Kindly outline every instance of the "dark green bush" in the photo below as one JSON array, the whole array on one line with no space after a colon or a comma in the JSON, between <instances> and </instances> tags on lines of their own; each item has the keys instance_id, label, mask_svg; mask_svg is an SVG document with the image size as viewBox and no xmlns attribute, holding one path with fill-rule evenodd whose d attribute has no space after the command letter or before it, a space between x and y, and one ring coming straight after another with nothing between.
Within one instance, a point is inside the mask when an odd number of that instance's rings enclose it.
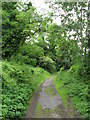
<instances>
[{"instance_id":1,"label":"dark green bush","mask_svg":"<svg viewBox=\"0 0 90 120\"><path fill-rule=\"evenodd\" d=\"M50 72L50 73L55 72L56 68L55 66L55 62L49 57L48 56L44 56L39 58L40 59L39 64L39 66L45 69Z\"/></svg>"},{"instance_id":2,"label":"dark green bush","mask_svg":"<svg viewBox=\"0 0 90 120\"><path fill-rule=\"evenodd\" d=\"M83 116L83 117L88 118L89 116L89 103L88 105L89 100L88 89L88 85L84 82L85 78L79 75L81 74L79 73L82 67L82 64L76 64L72 66L71 67L70 69L65 71L63 66L62 68L61 68L56 79L56 80L63 81L63 88L64 86L67 90L68 95L70 96L72 101L77 109Z\"/></svg>"},{"instance_id":3,"label":"dark green bush","mask_svg":"<svg viewBox=\"0 0 90 120\"><path fill-rule=\"evenodd\" d=\"M24 64L25 65L20 65L15 63L5 62L6 61L2 62L2 71L3 69L2 76L2 116L4 120L12 118L13 119L18 118L22 118L25 113L26 110L30 99L37 88L41 83L41 82L49 76L49 73L40 68L34 68Z\"/></svg>"}]
</instances>

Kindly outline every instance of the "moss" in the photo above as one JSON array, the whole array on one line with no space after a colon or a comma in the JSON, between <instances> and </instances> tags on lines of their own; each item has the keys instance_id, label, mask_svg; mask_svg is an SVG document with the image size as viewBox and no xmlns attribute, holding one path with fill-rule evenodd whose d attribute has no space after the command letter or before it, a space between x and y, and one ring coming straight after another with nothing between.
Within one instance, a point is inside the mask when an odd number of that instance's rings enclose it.
<instances>
[{"instance_id":1,"label":"moss","mask_svg":"<svg viewBox=\"0 0 90 120\"><path fill-rule=\"evenodd\" d=\"M53 89L50 87L49 87L45 88L46 95L47 93L49 96L53 96L54 94Z\"/></svg>"},{"instance_id":2,"label":"moss","mask_svg":"<svg viewBox=\"0 0 90 120\"><path fill-rule=\"evenodd\" d=\"M56 89L62 100L63 104L63 105L67 107L67 103L68 95L67 90L64 86L63 88L63 81L57 80L57 77L54 81Z\"/></svg>"},{"instance_id":3,"label":"moss","mask_svg":"<svg viewBox=\"0 0 90 120\"><path fill-rule=\"evenodd\" d=\"M40 103L39 100L36 106L36 117L40 117L42 113L42 108Z\"/></svg>"},{"instance_id":4,"label":"moss","mask_svg":"<svg viewBox=\"0 0 90 120\"><path fill-rule=\"evenodd\" d=\"M42 107L39 101L38 102L36 106L36 110L35 113L36 113L35 117L38 118L40 118L44 116L48 118L52 112L53 114L57 109L57 108L53 110L53 109L48 108L42 109Z\"/></svg>"}]
</instances>

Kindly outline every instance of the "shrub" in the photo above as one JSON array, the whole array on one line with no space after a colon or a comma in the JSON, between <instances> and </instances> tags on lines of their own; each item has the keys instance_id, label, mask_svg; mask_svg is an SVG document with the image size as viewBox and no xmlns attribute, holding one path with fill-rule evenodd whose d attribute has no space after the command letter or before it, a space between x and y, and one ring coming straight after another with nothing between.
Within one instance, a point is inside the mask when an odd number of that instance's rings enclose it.
<instances>
[{"instance_id":1,"label":"shrub","mask_svg":"<svg viewBox=\"0 0 90 120\"><path fill-rule=\"evenodd\" d=\"M82 67L82 65L80 64L75 64L77 65L73 65L70 69L65 71L65 70L63 71L64 68L62 67L58 73L57 77L56 78L56 83L57 85L59 80L62 86L62 89L65 88L67 92L67 93L71 98L71 99L73 102L78 111L84 116L82 117L88 118L89 116L88 117L89 113L89 106L88 104L89 100L88 89L88 85L84 82L85 78L80 76L80 73L79 73Z\"/></svg>"},{"instance_id":2,"label":"shrub","mask_svg":"<svg viewBox=\"0 0 90 120\"><path fill-rule=\"evenodd\" d=\"M42 56L44 57L40 57L40 59L39 66L43 68L52 73L53 71L54 73L56 69L54 61L49 57L47 56Z\"/></svg>"},{"instance_id":3,"label":"shrub","mask_svg":"<svg viewBox=\"0 0 90 120\"><path fill-rule=\"evenodd\" d=\"M11 63L9 62L3 61L2 64L2 71L3 69L2 76L2 115L3 119L11 119L11 118L13 119L18 118L16 119L23 117L23 115L24 115L29 102L29 98L30 99L37 88L43 81L45 79L49 76L49 73L45 71L41 68L34 68L24 64L22 65L17 64L12 62Z\"/></svg>"}]
</instances>

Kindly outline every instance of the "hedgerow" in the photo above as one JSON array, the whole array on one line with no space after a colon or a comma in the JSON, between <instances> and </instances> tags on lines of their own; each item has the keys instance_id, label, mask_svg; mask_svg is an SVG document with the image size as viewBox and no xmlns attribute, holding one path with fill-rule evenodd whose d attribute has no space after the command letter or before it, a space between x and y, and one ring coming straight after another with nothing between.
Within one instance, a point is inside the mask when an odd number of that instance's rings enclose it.
<instances>
[{"instance_id":1,"label":"hedgerow","mask_svg":"<svg viewBox=\"0 0 90 120\"><path fill-rule=\"evenodd\" d=\"M37 68L29 67L30 66L23 64L24 65L15 64L17 63L12 63L4 61L3 63L2 61L2 71L3 69L2 76L2 117L3 119L7 119L22 118L26 111L30 99L37 88L43 81L43 80L49 76L49 73L45 71L41 68Z\"/></svg>"}]
</instances>

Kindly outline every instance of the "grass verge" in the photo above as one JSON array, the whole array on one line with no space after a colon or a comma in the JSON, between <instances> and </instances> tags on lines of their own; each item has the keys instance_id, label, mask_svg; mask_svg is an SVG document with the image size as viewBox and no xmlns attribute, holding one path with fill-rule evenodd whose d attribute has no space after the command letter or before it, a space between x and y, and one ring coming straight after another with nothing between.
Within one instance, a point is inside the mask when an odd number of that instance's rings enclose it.
<instances>
[{"instance_id":1,"label":"grass verge","mask_svg":"<svg viewBox=\"0 0 90 120\"><path fill-rule=\"evenodd\" d=\"M72 71L68 70L66 71L62 71L58 72L58 73L55 80L54 81L56 88L57 91L60 96L61 96L64 106L67 107L67 102L68 96L71 100L71 102L75 107L80 114L81 112L81 114L84 118L88 118L89 116L88 101L88 85L83 82L82 78L81 78L76 74L70 72Z\"/></svg>"},{"instance_id":2,"label":"grass verge","mask_svg":"<svg viewBox=\"0 0 90 120\"><path fill-rule=\"evenodd\" d=\"M54 80L55 86L58 93L62 99L63 105L67 107L67 102L68 96L67 89L64 87L63 86L64 84L62 80L58 80L58 75Z\"/></svg>"}]
</instances>

